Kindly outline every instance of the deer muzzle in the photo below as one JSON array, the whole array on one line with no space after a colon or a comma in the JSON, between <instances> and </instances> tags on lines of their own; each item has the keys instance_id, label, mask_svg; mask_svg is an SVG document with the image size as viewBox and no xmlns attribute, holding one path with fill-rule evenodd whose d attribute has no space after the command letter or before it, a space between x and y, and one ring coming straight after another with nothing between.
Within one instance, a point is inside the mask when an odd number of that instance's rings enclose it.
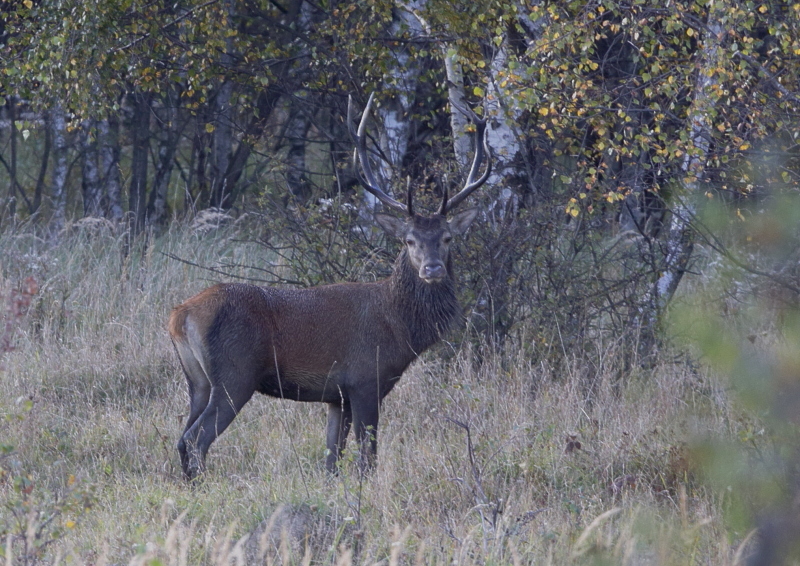
<instances>
[{"instance_id":1,"label":"deer muzzle","mask_svg":"<svg viewBox=\"0 0 800 566\"><path fill-rule=\"evenodd\" d=\"M424 264L420 269L419 276L425 283L432 283L441 281L445 278L447 274L445 266L442 262Z\"/></svg>"}]
</instances>

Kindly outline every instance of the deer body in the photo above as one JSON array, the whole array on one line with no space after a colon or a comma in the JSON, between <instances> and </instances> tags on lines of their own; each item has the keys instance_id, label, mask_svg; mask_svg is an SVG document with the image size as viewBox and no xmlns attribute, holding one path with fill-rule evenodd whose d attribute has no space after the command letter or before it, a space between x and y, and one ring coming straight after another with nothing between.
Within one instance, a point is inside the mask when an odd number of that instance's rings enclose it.
<instances>
[{"instance_id":1,"label":"deer body","mask_svg":"<svg viewBox=\"0 0 800 566\"><path fill-rule=\"evenodd\" d=\"M381 214L374 219L387 233L401 239L405 244L395 263L391 277L374 283L344 283L304 289L265 288L244 284L221 284L208 288L173 309L168 328L189 384L190 413L178 446L184 475L191 480L205 470L205 456L212 442L224 431L255 392L291 400L328 403L326 468L334 473L352 424L359 444L362 471L374 465L377 448L377 429L381 404L410 363L445 334L460 315L449 248L452 237L463 234L477 215L477 209L465 210L448 221L446 195L439 213L432 216L414 215L409 198L407 219ZM374 179L365 161L364 138L353 132L368 182L364 185L392 209L406 209L375 187ZM480 182L475 181L453 199L462 199L488 177L488 170ZM473 165L470 181L478 166Z\"/></svg>"}]
</instances>

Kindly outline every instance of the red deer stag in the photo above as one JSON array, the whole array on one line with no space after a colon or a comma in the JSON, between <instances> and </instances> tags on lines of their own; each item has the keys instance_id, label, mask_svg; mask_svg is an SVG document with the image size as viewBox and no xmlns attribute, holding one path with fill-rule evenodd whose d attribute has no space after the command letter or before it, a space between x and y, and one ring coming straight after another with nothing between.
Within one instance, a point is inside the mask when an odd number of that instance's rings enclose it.
<instances>
[{"instance_id":1,"label":"red deer stag","mask_svg":"<svg viewBox=\"0 0 800 566\"><path fill-rule=\"evenodd\" d=\"M218 284L203 291L172 310L168 328L188 382L191 412L178 445L183 472L189 480L204 472L207 450L256 391L279 398L328 403L326 469L335 474L352 423L360 449L361 471L374 467L377 447L377 429L382 399L390 392L408 365L442 336L460 316L449 249L452 237L463 234L477 215L477 209L464 210L447 221L445 217L488 179L491 169L490 158L483 175L476 179L488 147L485 143L485 122L466 109L476 126L475 156L464 188L449 200L446 192L436 215L424 216L413 213L410 189L405 206L380 189L367 153L365 130L373 99L371 95L356 132L351 100L348 105L348 127L356 145L356 160L361 162L361 184L388 208L405 215L405 220L379 213L374 217L378 225L405 244L386 280L369 283L343 283L303 289L264 288L245 284Z\"/></svg>"}]
</instances>

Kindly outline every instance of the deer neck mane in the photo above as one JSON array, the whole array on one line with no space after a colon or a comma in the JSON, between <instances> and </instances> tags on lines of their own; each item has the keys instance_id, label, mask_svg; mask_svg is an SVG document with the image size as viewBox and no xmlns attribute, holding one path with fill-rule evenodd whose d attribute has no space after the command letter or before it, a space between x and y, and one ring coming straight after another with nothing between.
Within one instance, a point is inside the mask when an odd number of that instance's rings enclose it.
<instances>
[{"instance_id":1,"label":"deer neck mane","mask_svg":"<svg viewBox=\"0 0 800 566\"><path fill-rule=\"evenodd\" d=\"M403 249L395 263L391 281L393 299L401 318L408 328L412 350L419 354L442 338L462 313L456 295L451 261L448 257L447 266L448 277L440 283L429 284L422 281L408 258L406 250Z\"/></svg>"}]
</instances>

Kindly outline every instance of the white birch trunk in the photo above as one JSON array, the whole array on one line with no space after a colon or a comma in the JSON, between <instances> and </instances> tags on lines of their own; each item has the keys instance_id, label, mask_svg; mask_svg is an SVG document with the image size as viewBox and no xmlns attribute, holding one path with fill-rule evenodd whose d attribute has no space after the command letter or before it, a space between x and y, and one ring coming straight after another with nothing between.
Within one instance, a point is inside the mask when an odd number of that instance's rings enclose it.
<instances>
[{"instance_id":1,"label":"white birch trunk","mask_svg":"<svg viewBox=\"0 0 800 566\"><path fill-rule=\"evenodd\" d=\"M514 214L518 204L516 194L508 187L513 184L512 178L522 175L515 164L522 163L517 157L522 149L519 135L514 126L519 121L521 110L503 86L503 73L508 70L508 47L504 41L498 48L490 64L490 80L486 100L486 110L489 123L486 133L488 143L492 151L495 165L492 173L487 182L490 186L502 187L492 209L501 220L507 212Z\"/></svg>"},{"instance_id":2,"label":"white birch trunk","mask_svg":"<svg viewBox=\"0 0 800 566\"><path fill-rule=\"evenodd\" d=\"M393 195L397 172L401 170L408 146L411 129L409 118L410 111L414 103L416 89L420 74L420 67L412 60L408 51L402 48L398 48L391 76L384 79L385 88L397 91L394 98L377 109L379 120L379 145L386 160L378 160L377 173L388 194ZM398 7L395 11L396 18L391 27L390 34L399 35L403 27L407 27L415 35L420 35L423 30L413 12L424 4L424 0L408 2ZM365 205L371 217L378 202L373 195L364 191ZM403 201L402 197L397 200Z\"/></svg>"},{"instance_id":3,"label":"white birch trunk","mask_svg":"<svg viewBox=\"0 0 800 566\"><path fill-rule=\"evenodd\" d=\"M686 181L686 194L673 205L664 260L665 268L649 293L645 306L648 310L643 313L643 347L646 355L654 344L655 335L662 315L678 288L692 255L693 247L692 229L690 223L696 212L696 199L701 189L711 136L712 121L710 115L716 102L711 95L718 81L715 74L719 59L723 54L720 43L723 33L722 25L711 12L700 54L701 67L698 74L692 107L689 113L689 137L694 151L687 151L682 166Z\"/></svg>"},{"instance_id":4,"label":"white birch trunk","mask_svg":"<svg viewBox=\"0 0 800 566\"><path fill-rule=\"evenodd\" d=\"M695 198L700 190L710 143L712 126L710 113L715 104L710 95L718 80L714 74L720 54L720 41L723 31L718 21L709 21L707 34L702 49L703 66L699 73L692 110L690 116L690 141L697 152L687 152L682 168L688 179L686 184L687 197L674 205L667 245L666 263L667 268L659 279L656 288L658 306L662 311L674 294L683 275L685 267L690 258L692 247L691 240L688 236L690 229L689 223L696 213Z\"/></svg>"}]
</instances>

